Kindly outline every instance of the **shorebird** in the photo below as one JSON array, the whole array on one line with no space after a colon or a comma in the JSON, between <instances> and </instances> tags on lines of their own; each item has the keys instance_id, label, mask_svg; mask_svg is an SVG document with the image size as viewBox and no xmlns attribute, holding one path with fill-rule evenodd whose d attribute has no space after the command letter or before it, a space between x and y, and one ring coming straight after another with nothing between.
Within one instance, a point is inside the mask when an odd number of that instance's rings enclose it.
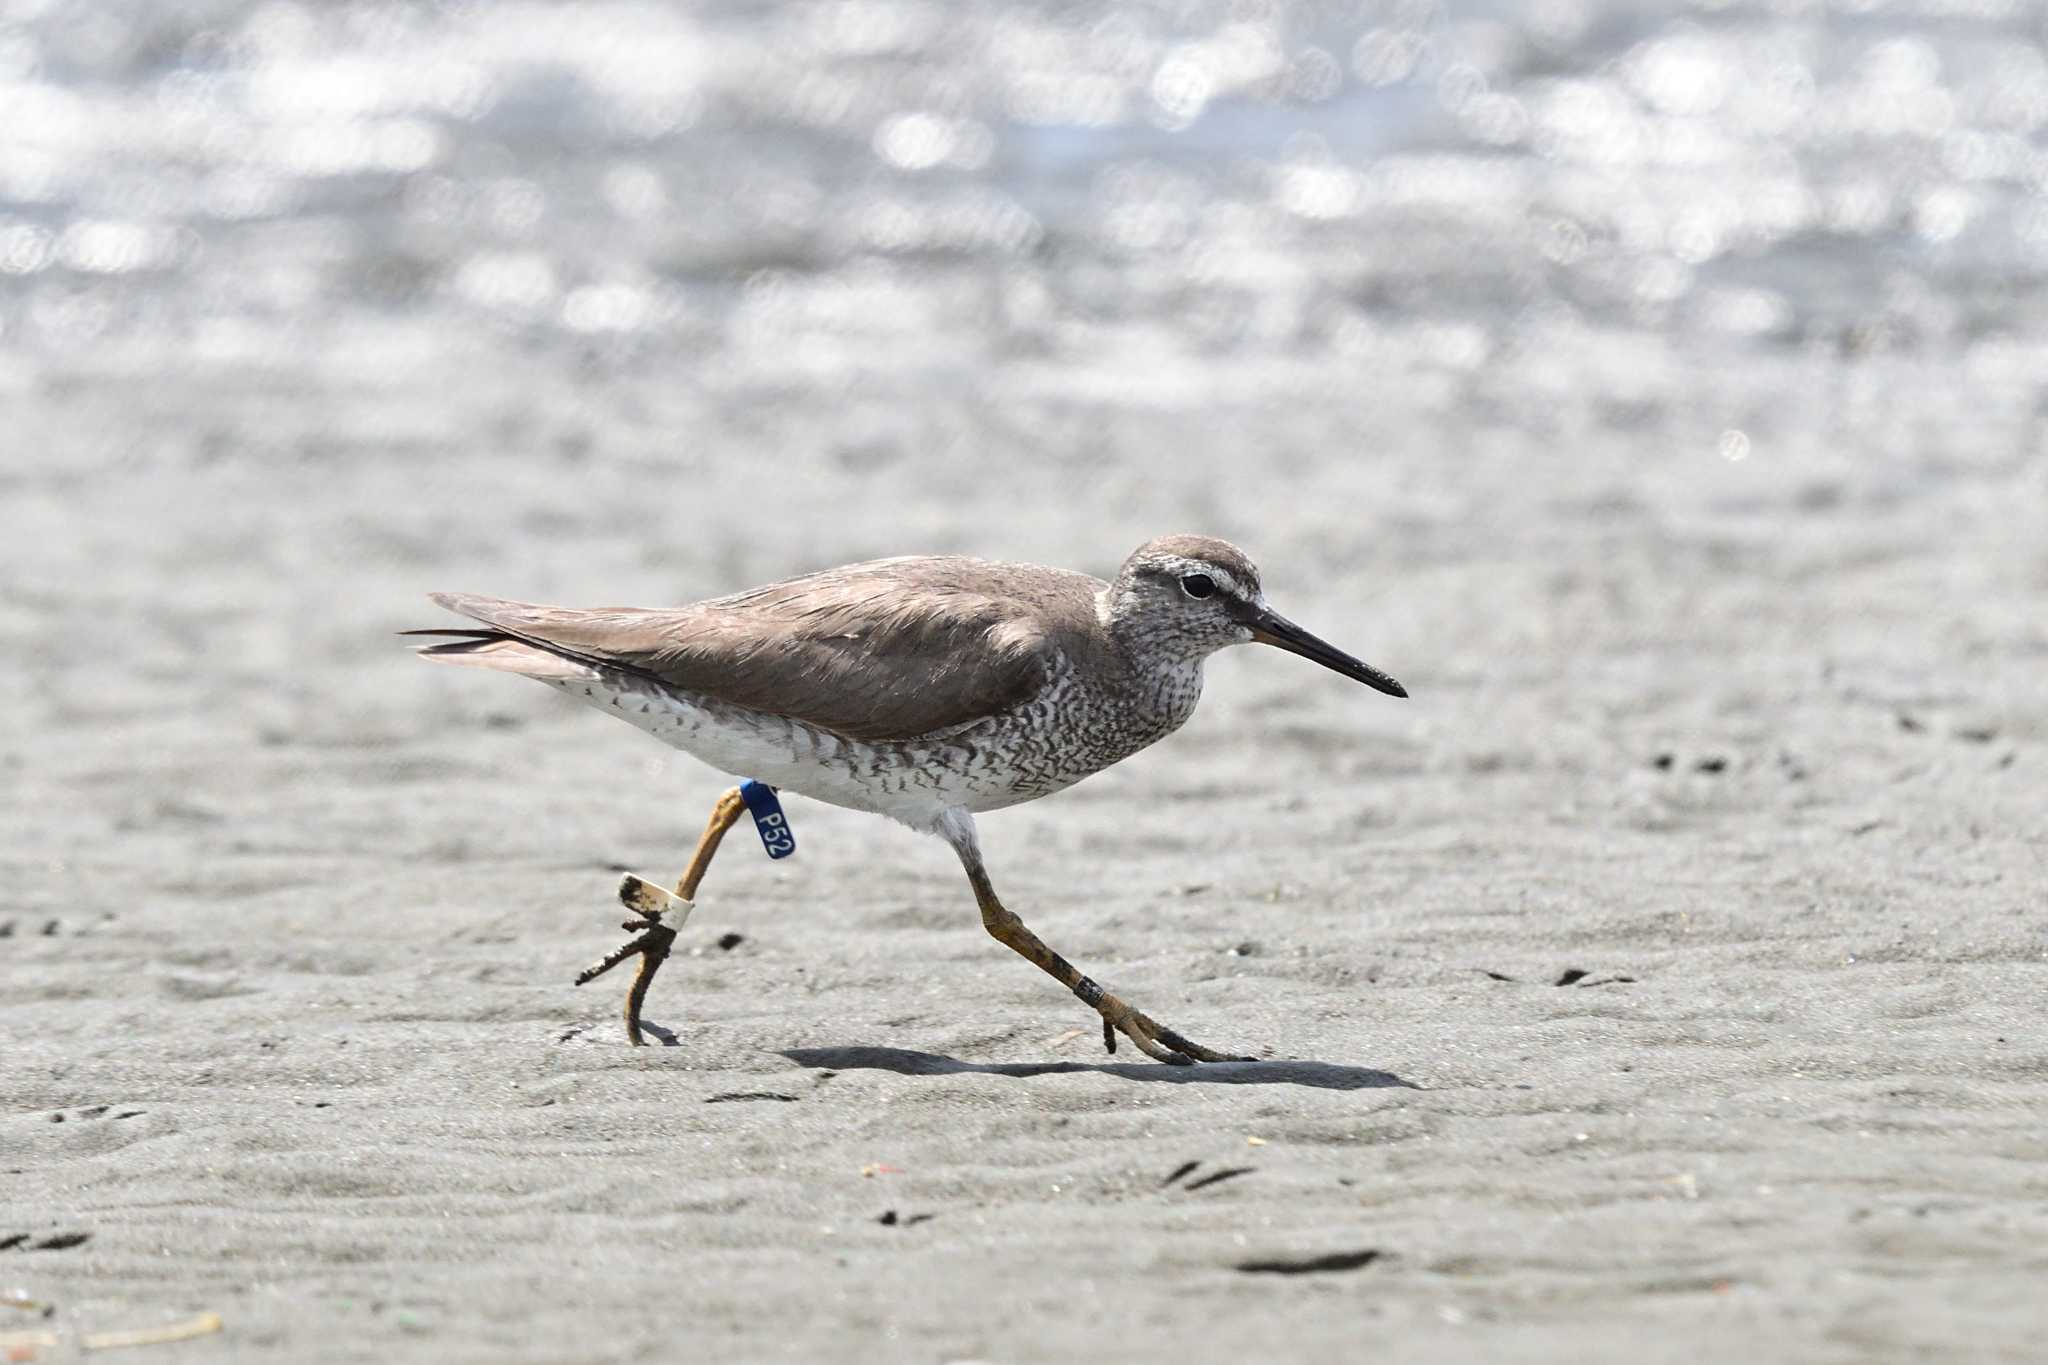
<instances>
[{"instance_id":1,"label":"shorebird","mask_svg":"<svg viewBox=\"0 0 2048 1365\"><path fill-rule=\"evenodd\" d=\"M675 609L572 609L441 592L430 599L484 628L406 632L459 638L418 650L435 662L495 669L534 678L615 715L722 771L850 809L882 814L947 841L965 868L987 932L1049 974L1100 1015L1106 1048L1114 1054L1118 1033L1162 1063L1241 1060L1193 1042L1100 987L1042 941L997 896L983 861L974 816L1058 792L1150 745L1186 723L1199 700L1205 658L1224 647L1252 641L1280 647L1396 698L1408 695L1395 679L1310 634L1267 605L1257 568L1239 548L1216 538L1179 534L1150 540L1127 558L1113 583L1057 568L953 556L891 558L835 568ZM721 796L675 893L628 876L620 897L642 916L621 927L645 932L583 974L578 984L637 954L642 965L625 1007L628 1038L641 1044L640 1005L721 839L746 807L739 787Z\"/></svg>"}]
</instances>

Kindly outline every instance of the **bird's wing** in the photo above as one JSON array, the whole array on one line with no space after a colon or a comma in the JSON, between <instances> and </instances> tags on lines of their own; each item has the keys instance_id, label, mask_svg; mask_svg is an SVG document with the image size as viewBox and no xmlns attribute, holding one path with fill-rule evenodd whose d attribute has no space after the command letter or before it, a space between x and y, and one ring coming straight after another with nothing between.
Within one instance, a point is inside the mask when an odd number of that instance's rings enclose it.
<instances>
[{"instance_id":1,"label":"bird's wing","mask_svg":"<svg viewBox=\"0 0 2048 1365\"><path fill-rule=\"evenodd\" d=\"M993 583L981 561L935 558L876 562L799 577L738 595L674 609L562 609L464 594L432 594L437 603L524 643L576 661L640 673L677 689L798 721L848 738L869 741L902 740L943 730L1013 707L1039 690L1063 648L1061 622L1077 610L1093 611L1094 579L1048 570L1020 596L1012 583Z\"/></svg>"}]
</instances>

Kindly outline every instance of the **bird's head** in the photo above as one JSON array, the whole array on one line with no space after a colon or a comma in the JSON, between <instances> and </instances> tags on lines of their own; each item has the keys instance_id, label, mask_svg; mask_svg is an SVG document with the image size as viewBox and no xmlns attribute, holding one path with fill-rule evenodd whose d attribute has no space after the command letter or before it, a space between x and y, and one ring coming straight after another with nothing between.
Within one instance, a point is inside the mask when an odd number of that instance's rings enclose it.
<instances>
[{"instance_id":1,"label":"bird's head","mask_svg":"<svg viewBox=\"0 0 2048 1365\"><path fill-rule=\"evenodd\" d=\"M1136 649L1194 661L1229 645L1258 642L1293 652L1392 696L1408 695L1395 679L1330 645L1280 615L1266 603L1258 570L1241 549L1217 538L1173 534L1148 541L1127 558L1110 593L1108 605L1110 628Z\"/></svg>"}]
</instances>

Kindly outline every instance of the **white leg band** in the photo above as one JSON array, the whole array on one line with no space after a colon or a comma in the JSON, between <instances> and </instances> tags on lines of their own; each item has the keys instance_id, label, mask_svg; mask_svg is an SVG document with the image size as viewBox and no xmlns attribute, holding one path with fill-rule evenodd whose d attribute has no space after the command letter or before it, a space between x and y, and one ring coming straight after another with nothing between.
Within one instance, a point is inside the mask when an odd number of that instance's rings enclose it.
<instances>
[{"instance_id":1,"label":"white leg band","mask_svg":"<svg viewBox=\"0 0 2048 1365\"><path fill-rule=\"evenodd\" d=\"M659 915L659 922L666 928L677 931L685 924L694 907L694 902L680 898L665 888L628 873L622 879L619 889L620 902L630 910L644 917Z\"/></svg>"}]
</instances>

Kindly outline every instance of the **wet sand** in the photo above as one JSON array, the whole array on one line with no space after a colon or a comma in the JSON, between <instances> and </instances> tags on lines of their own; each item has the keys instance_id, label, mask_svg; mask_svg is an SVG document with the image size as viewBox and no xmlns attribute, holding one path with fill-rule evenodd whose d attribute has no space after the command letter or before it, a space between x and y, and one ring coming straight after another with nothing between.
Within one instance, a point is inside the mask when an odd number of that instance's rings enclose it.
<instances>
[{"instance_id":1,"label":"wet sand","mask_svg":"<svg viewBox=\"0 0 2048 1365\"><path fill-rule=\"evenodd\" d=\"M1304 442L1287 471L1245 469L1228 443L1185 442L1174 483L1139 484L1140 441L1105 488L1055 496L1043 468L922 456L854 472L785 428L760 444L801 473L774 507L736 437L699 433L730 459L476 453L440 403L400 382L270 419L263 451L196 464L150 433L249 418L271 400L233 385L146 396L130 463L86 468L76 420L117 402L115 377L21 399L74 465L11 478L10 501L36 532L10 541L7 881L0 1003L8 1050L8 1281L57 1303L64 1327L119 1327L218 1310L229 1330L160 1358L755 1359L1355 1358L1696 1359L2023 1358L2039 1324L2048 1056L2041 1027L2043 467L2036 458L1900 502L1859 477L1809 482L1716 461L1678 496L1584 458L1547 490L1414 465L1353 503L1359 465ZM388 632L437 620L421 591L457 587L572 601L679 601L791 569L905 548L972 548L1105 570L1146 530L1220 530L1260 556L1277 604L1403 678L1415 699L1397 704L1273 651L1238 649L1212 664L1205 704L1182 733L1070 792L981 822L996 884L1051 943L1173 1026L1269 1060L1185 1071L1102 1054L1093 1017L984 935L949 851L884 821L790 799L799 856L773 865L737 830L648 1009L674 1045L627 1048L613 979L574 991L572 973L615 942L617 872L674 876L721 778L537 686L417 664ZM376 423L394 453L316 454L311 428ZM475 401L553 410L539 365ZM436 446L422 489L408 441Z\"/></svg>"}]
</instances>

